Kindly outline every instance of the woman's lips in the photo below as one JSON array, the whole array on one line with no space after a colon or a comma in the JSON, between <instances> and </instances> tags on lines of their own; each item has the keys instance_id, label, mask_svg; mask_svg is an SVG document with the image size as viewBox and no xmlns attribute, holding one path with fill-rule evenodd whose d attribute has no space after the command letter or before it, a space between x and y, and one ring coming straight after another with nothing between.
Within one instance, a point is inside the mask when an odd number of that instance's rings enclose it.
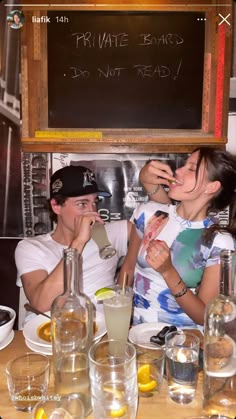
<instances>
[{"instance_id":1,"label":"woman's lips","mask_svg":"<svg viewBox=\"0 0 236 419\"><path fill-rule=\"evenodd\" d=\"M182 185L182 184L179 180L175 179L176 180L171 180L169 181L171 185Z\"/></svg>"}]
</instances>

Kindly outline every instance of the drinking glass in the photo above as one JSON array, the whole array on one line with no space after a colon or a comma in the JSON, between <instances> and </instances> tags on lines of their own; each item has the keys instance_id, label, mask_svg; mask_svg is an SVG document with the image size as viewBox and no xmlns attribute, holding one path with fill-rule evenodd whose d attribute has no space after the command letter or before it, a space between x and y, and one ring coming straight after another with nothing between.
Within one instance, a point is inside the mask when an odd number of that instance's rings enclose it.
<instances>
[{"instance_id":1,"label":"drinking glass","mask_svg":"<svg viewBox=\"0 0 236 419\"><path fill-rule=\"evenodd\" d=\"M110 340L106 340L93 344L89 351L89 358L90 374L93 414L95 419L106 419L122 417L122 419L135 419L137 410L138 396L137 378L136 355L135 347L130 343L126 342L122 342L124 346L124 350L122 356L113 356L113 350L114 346L119 345L120 341Z\"/></svg>"},{"instance_id":2,"label":"drinking glass","mask_svg":"<svg viewBox=\"0 0 236 419\"><path fill-rule=\"evenodd\" d=\"M108 338L118 340L125 342L127 341L130 324L131 315L132 309L133 295L133 291L131 287L127 287L123 290L121 286L117 285L110 287L115 291L115 295L112 297L103 301L105 320ZM125 345L121 342L119 346L114 347L115 354L118 354L119 350L121 354Z\"/></svg>"},{"instance_id":3,"label":"drinking glass","mask_svg":"<svg viewBox=\"0 0 236 419\"><path fill-rule=\"evenodd\" d=\"M186 331L176 331L167 334L165 338L166 358L166 369L169 394L172 400L181 404L186 404L192 402L195 396L196 392L198 374L199 352L200 339L195 335Z\"/></svg>"},{"instance_id":4,"label":"drinking glass","mask_svg":"<svg viewBox=\"0 0 236 419\"><path fill-rule=\"evenodd\" d=\"M163 379L165 356L165 349L159 345L150 343L144 346L140 343L136 343L137 361L138 373L137 371L139 396L146 397L150 397L160 392L161 387Z\"/></svg>"},{"instance_id":5,"label":"drinking glass","mask_svg":"<svg viewBox=\"0 0 236 419\"><path fill-rule=\"evenodd\" d=\"M91 233L91 238L94 240L98 247L99 251L99 255L101 259L109 259L115 255L116 251L112 245L110 244L104 224L101 224L97 222L95 222L92 228Z\"/></svg>"},{"instance_id":6,"label":"drinking glass","mask_svg":"<svg viewBox=\"0 0 236 419\"><path fill-rule=\"evenodd\" d=\"M11 399L14 405L17 410L26 411L30 412L38 401L46 397L48 389L50 364L48 358L44 355L33 353L27 353L23 355L11 360L7 363L6 370L8 388Z\"/></svg>"},{"instance_id":7,"label":"drinking glass","mask_svg":"<svg viewBox=\"0 0 236 419\"><path fill-rule=\"evenodd\" d=\"M40 417L43 418L45 417L53 419L53 418L68 419L68 418L75 419L85 419L84 412L84 407L79 394L75 393L65 395L61 396L60 395L54 396L49 396L45 399L36 404L33 410L32 414L32 418L36 419Z\"/></svg>"}]
</instances>

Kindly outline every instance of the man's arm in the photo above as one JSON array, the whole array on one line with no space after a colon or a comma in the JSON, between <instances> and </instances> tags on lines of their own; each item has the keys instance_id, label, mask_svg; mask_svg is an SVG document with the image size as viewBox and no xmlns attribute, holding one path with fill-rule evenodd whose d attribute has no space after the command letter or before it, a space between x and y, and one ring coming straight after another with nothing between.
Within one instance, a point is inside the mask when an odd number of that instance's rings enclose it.
<instances>
[{"instance_id":1,"label":"man's arm","mask_svg":"<svg viewBox=\"0 0 236 419\"><path fill-rule=\"evenodd\" d=\"M63 268L63 257L49 274L45 269L35 269L30 272L22 274L21 278L26 296L32 306L41 311L46 311L50 310L52 302L57 296L63 292L64 288L64 282L63 277L64 273ZM70 247L77 249L79 254L81 254L85 245L90 239L90 234L92 223L99 220L99 216L89 215L76 217L75 224L74 237L70 244Z\"/></svg>"},{"instance_id":2,"label":"man's arm","mask_svg":"<svg viewBox=\"0 0 236 419\"><path fill-rule=\"evenodd\" d=\"M21 278L23 287L27 298L32 306L37 309L44 312L49 311L54 300L58 295L63 293L63 260L61 260L53 271L48 275L47 271L41 270L36 270L22 275Z\"/></svg>"}]
</instances>

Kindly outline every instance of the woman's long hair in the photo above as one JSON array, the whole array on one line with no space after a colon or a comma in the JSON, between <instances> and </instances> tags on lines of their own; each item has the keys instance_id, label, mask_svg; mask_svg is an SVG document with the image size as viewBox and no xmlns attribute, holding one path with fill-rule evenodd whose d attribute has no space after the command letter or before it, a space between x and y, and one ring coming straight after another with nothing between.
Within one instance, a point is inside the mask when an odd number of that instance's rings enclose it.
<instances>
[{"instance_id":1,"label":"woman's long hair","mask_svg":"<svg viewBox=\"0 0 236 419\"><path fill-rule=\"evenodd\" d=\"M218 181L221 183L221 187L218 192L209 203L208 210L208 214L222 211L228 207L230 208L230 217L228 226L223 227L219 225L217 226L213 226L212 231L217 229L221 231L226 230L236 237L236 157L224 150L219 148L204 147L200 147L193 150L199 152L196 173L196 179L197 179L201 162L203 162L208 172L208 177L210 181Z\"/></svg>"}]
</instances>

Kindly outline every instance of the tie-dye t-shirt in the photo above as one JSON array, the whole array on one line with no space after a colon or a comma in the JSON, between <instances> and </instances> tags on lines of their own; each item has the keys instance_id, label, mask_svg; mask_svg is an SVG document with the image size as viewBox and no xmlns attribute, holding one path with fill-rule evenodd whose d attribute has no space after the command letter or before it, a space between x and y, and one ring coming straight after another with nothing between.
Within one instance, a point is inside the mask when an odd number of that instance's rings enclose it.
<instances>
[{"instance_id":1,"label":"tie-dye t-shirt","mask_svg":"<svg viewBox=\"0 0 236 419\"><path fill-rule=\"evenodd\" d=\"M161 274L152 269L146 261L146 251L149 241L153 239L157 239L165 241L170 249L172 261L173 265L188 288L194 292L199 285L205 268L213 265L219 263L220 251L225 248L230 249L235 249L235 244L233 239L230 234L224 233L216 233L210 243L203 242L203 230L210 227L215 221L209 217L202 221L196 221L192 222L184 219L177 215L175 205L168 205L155 203L150 201L137 207L132 216L131 221L135 224L137 233L142 240L136 264L134 280L134 311L133 324L148 322L161 322L175 325L181 327L196 327L193 321L184 312L172 295ZM212 277L212 282L216 279Z\"/></svg>"}]
</instances>

